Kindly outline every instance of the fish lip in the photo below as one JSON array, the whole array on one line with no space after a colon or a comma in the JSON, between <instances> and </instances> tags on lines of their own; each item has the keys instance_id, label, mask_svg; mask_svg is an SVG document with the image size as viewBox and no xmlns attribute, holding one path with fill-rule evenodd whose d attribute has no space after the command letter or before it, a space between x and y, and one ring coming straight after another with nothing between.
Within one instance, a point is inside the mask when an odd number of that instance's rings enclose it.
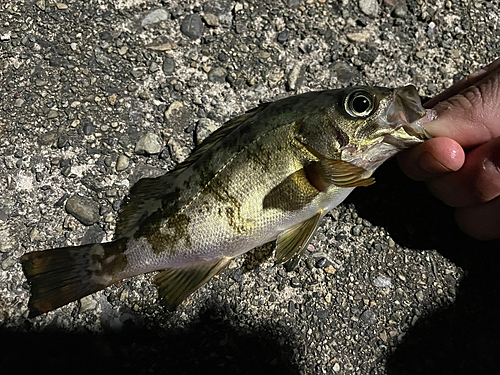
<instances>
[{"instance_id":1,"label":"fish lip","mask_svg":"<svg viewBox=\"0 0 500 375\"><path fill-rule=\"evenodd\" d=\"M396 129L401 127L410 135L422 140L428 139L429 135L424 129L422 120L427 114L421 103L421 100L414 85L409 85L404 87L394 89L393 94L393 99L390 104L387 111L387 121L390 126Z\"/></svg>"}]
</instances>

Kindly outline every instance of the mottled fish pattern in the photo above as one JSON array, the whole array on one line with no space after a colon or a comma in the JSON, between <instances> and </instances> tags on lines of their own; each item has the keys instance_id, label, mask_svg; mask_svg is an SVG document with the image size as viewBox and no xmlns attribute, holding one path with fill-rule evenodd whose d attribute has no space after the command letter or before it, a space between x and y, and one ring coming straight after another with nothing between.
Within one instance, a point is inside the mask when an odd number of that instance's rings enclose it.
<instances>
[{"instance_id":1,"label":"mottled fish pattern","mask_svg":"<svg viewBox=\"0 0 500 375\"><path fill-rule=\"evenodd\" d=\"M49 311L102 289L122 279L149 272L160 271L154 278L160 296L169 308L173 309L200 286L225 268L233 258L269 241L276 240L276 263L287 262L292 269L298 262L324 215L341 202L356 186L367 186L375 182L371 176L375 169L400 150L421 142L425 139L420 120L425 114L415 88L411 86L395 89L357 86L344 89L312 92L264 104L226 123L196 148L188 159L166 174L157 178L141 180L132 187L128 199L120 212L114 242L62 248L28 253L21 258L24 272L31 286L30 317Z\"/></svg>"}]
</instances>

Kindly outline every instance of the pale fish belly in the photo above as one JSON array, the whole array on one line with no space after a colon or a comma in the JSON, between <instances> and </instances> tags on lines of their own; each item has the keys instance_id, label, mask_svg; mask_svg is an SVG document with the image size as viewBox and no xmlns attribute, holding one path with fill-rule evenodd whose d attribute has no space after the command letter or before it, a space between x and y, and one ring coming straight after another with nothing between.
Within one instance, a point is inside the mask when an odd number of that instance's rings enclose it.
<instances>
[{"instance_id":1,"label":"pale fish belly","mask_svg":"<svg viewBox=\"0 0 500 375\"><path fill-rule=\"evenodd\" d=\"M220 207L216 206L208 212L210 220L199 215L192 218L187 229L191 234L189 242L183 241L176 245L183 247L174 253L168 250L156 254L147 238L131 239L127 244L126 254L128 265L122 272L125 277L139 273L150 272L170 268L180 268L199 264L222 257L236 257L254 248L276 239L279 234L295 225L308 219L321 211L325 214L342 202L354 188L342 188L332 187L323 193L318 194L314 200L300 209L293 211L285 211L275 208L261 211L259 216L248 216L246 229L236 230L234 224L225 216L221 216L216 213ZM262 197L254 197L244 202L248 207L254 207L259 205L254 201L263 201ZM242 210L243 214L249 210Z\"/></svg>"}]
</instances>

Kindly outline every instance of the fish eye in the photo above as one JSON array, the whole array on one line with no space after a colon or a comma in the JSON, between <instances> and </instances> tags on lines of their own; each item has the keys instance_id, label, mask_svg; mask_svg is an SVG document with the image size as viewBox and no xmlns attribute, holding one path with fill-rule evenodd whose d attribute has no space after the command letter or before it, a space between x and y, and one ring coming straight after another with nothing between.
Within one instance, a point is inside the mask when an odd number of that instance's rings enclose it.
<instances>
[{"instance_id":1,"label":"fish eye","mask_svg":"<svg viewBox=\"0 0 500 375\"><path fill-rule=\"evenodd\" d=\"M358 118L363 118L369 116L373 111L375 106L374 101L372 95L365 91L354 91L346 96L344 103L344 106L347 113L353 117Z\"/></svg>"}]
</instances>

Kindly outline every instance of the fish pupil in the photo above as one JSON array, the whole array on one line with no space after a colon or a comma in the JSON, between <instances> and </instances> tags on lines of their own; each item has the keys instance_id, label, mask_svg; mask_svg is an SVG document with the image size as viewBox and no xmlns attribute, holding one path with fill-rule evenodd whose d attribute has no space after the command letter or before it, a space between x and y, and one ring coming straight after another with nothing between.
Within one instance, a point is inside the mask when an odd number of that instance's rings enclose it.
<instances>
[{"instance_id":1,"label":"fish pupil","mask_svg":"<svg viewBox=\"0 0 500 375\"><path fill-rule=\"evenodd\" d=\"M369 99L363 96L359 96L355 98L354 99L352 105L353 111L356 113L362 114L363 113L369 109L370 105Z\"/></svg>"}]
</instances>

